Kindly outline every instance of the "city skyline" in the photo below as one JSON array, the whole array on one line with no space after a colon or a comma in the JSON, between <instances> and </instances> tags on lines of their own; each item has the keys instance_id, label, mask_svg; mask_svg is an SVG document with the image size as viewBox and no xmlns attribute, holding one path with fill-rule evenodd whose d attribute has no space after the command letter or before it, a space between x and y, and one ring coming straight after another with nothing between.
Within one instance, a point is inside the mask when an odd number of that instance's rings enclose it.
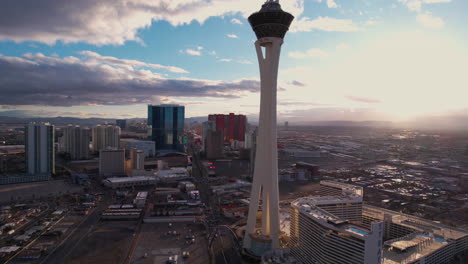
<instances>
[{"instance_id":1,"label":"city skyline","mask_svg":"<svg viewBox=\"0 0 468 264\"><path fill-rule=\"evenodd\" d=\"M49 10L40 12L26 5L20 10L13 1L6 1L0 31L0 73L10 77L0 84L0 90L4 95L0 101L1 115L20 116L57 116L122 118L145 117L146 104L175 103L187 106L187 117L205 116L212 112L233 112L255 117L259 107L258 68L255 64L255 53L249 48L255 38L245 18L264 1L189 1L157 1L150 4L134 0L128 7L120 2L110 5L107 1L75 3L68 8L62 9L51 1ZM464 115L466 111L463 71L467 60L466 29L463 25L463 12L468 6L464 0L394 0L390 1L294 0L281 4L298 18L287 38L288 44L284 46L279 75L278 116L281 121L287 119L303 121L344 120L356 121L375 120L399 121L427 115ZM57 19L56 23L44 17Z\"/></svg>"},{"instance_id":2,"label":"city skyline","mask_svg":"<svg viewBox=\"0 0 468 264\"><path fill-rule=\"evenodd\" d=\"M74 1L60 0L25 1L4 0L0 5L0 263L63 264L176 263L364 264L468 264L468 110L465 72L468 56L465 12L468 2L463 0L89 0Z\"/></svg>"}]
</instances>

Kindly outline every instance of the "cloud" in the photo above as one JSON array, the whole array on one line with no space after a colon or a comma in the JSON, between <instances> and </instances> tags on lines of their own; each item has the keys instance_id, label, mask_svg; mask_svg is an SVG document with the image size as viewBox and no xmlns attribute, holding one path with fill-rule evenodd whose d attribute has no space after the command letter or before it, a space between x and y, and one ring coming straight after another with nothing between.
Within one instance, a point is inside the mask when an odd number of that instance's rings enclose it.
<instances>
[{"instance_id":1,"label":"cloud","mask_svg":"<svg viewBox=\"0 0 468 264\"><path fill-rule=\"evenodd\" d=\"M253 62L247 59L240 59L235 61L238 63L241 64L253 64Z\"/></svg>"},{"instance_id":2,"label":"cloud","mask_svg":"<svg viewBox=\"0 0 468 264\"><path fill-rule=\"evenodd\" d=\"M423 0L423 2L428 4L443 3L449 3L453 1L451 0Z\"/></svg>"},{"instance_id":3,"label":"cloud","mask_svg":"<svg viewBox=\"0 0 468 264\"><path fill-rule=\"evenodd\" d=\"M226 36L230 38L238 38L238 36L234 34L227 34Z\"/></svg>"},{"instance_id":4,"label":"cloud","mask_svg":"<svg viewBox=\"0 0 468 264\"><path fill-rule=\"evenodd\" d=\"M304 87L305 85L305 84L296 80L293 80L291 83L292 85L300 87Z\"/></svg>"},{"instance_id":5,"label":"cloud","mask_svg":"<svg viewBox=\"0 0 468 264\"><path fill-rule=\"evenodd\" d=\"M135 60L125 59L120 59L115 57L107 56L103 56L95 52L89 51L82 51L78 53L87 58L87 63L105 64L122 67L139 68L144 67L151 68L156 70L161 69L167 70L174 73L188 73L188 71L178 67L170 66L166 66L158 64L147 63ZM35 57L32 55L27 53L26 57ZM37 60L38 55L36 55Z\"/></svg>"},{"instance_id":6,"label":"cloud","mask_svg":"<svg viewBox=\"0 0 468 264\"><path fill-rule=\"evenodd\" d=\"M324 0L326 1L320 0L315 0L320 3L325 2L327 3L328 8L337 8L338 6L334 0Z\"/></svg>"},{"instance_id":7,"label":"cloud","mask_svg":"<svg viewBox=\"0 0 468 264\"><path fill-rule=\"evenodd\" d=\"M327 3L328 8L337 8L338 6L334 0L326 0L326 5ZM317 2L321 3L324 1L322 0L316 0Z\"/></svg>"},{"instance_id":8,"label":"cloud","mask_svg":"<svg viewBox=\"0 0 468 264\"><path fill-rule=\"evenodd\" d=\"M243 23L243 22L236 18L232 18L234 19L231 19L231 23L236 24L242 25Z\"/></svg>"},{"instance_id":9,"label":"cloud","mask_svg":"<svg viewBox=\"0 0 468 264\"><path fill-rule=\"evenodd\" d=\"M142 0L86 0L72 1L54 0L41 0L39 5L36 0L24 0L20 3L16 0L3 0L0 9L0 40L12 40L17 42L28 41L36 41L51 44L61 41L65 43L84 42L97 45L105 45L112 44L121 45L128 41L143 41L137 36L140 30L150 27L154 21L164 20L175 26L186 24L196 21L202 23L211 17L239 14L246 18L252 13L259 10L261 1L243 0L234 1L230 0L156 0L152 1ZM297 17L304 11L304 0L294 0L281 3L283 8Z\"/></svg>"},{"instance_id":10,"label":"cloud","mask_svg":"<svg viewBox=\"0 0 468 264\"><path fill-rule=\"evenodd\" d=\"M314 30L318 30L332 32L332 31L343 32L352 32L360 30L354 23L351 19L339 19L328 17L319 17L313 20L308 17L303 17L296 20L292 25L290 29L291 32L309 32Z\"/></svg>"},{"instance_id":11,"label":"cloud","mask_svg":"<svg viewBox=\"0 0 468 264\"><path fill-rule=\"evenodd\" d=\"M183 51L185 53L192 56L199 56L201 55L201 51L200 50L186 49L187 50Z\"/></svg>"},{"instance_id":12,"label":"cloud","mask_svg":"<svg viewBox=\"0 0 468 264\"><path fill-rule=\"evenodd\" d=\"M223 62L233 62L241 64L253 64L253 62L249 60L245 59L237 59L223 58L219 58L218 61Z\"/></svg>"},{"instance_id":13,"label":"cloud","mask_svg":"<svg viewBox=\"0 0 468 264\"><path fill-rule=\"evenodd\" d=\"M346 96L346 98L352 101L364 103L380 103L381 101L377 99L371 98L362 97L356 96Z\"/></svg>"},{"instance_id":14,"label":"cloud","mask_svg":"<svg viewBox=\"0 0 468 264\"><path fill-rule=\"evenodd\" d=\"M327 6L330 8L337 8L338 6L334 0L327 0Z\"/></svg>"},{"instance_id":15,"label":"cloud","mask_svg":"<svg viewBox=\"0 0 468 264\"><path fill-rule=\"evenodd\" d=\"M254 93L259 91L259 81L247 80L241 80L229 82L212 80L191 79L187 78L169 79L149 70L146 63L131 60L126 65L124 60L107 56L102 56L96 53L86 51L80 53L81 57L72 57L58 58L46 56L40 53L34 54L26 54L22 57L0 57L0 105L36 105L59 106L94 105L121 105L144 104L158 102L161 97L169 96L173 97L238 98L244 93Z\"/></svg>"},{"instance_id":16,"label":"cloud","mask_svg":"<svg viewBox=\"0 0 468 264\"><path fill-rule=\"evenodd\" d=\"M305 52L289 52L288 55L291 58L297 59L312 58L320 58L318 59L329 57L329 53L320 49L316 48L311 48L313 49L310 49Z\"/></svg>"},{"instance_id":17,"label":"cloud","mask_svg":"<svg viewBox=\"0 0 468 264\"><path fill-rule=\"evenodd\" d=\"M420 0L400 0L398 1L406 5L407 8L411 11L420 12L422 7L422 1Z\"/></svg>"},{"instance_id":18,"label":"cloud","mask_svg":"<svg viewBox=\"0 0 468 264\"><path fill-rule=\"evenodd\" d=\"M289 106L287 107L296 106L310 106L308 107L315 106L325 106L322 104L310 101L305 101L289 100L285 99L287 100L280 100L278 103L279 106Z\"/></svg>"},{"instance_id":19,"label":"cloud","mask_svg":"<svg viewBox=\"0 0 468 264\"><path fill-rule=\"evenodd\" d=\"M417 12L421 12L423 4L430 4L449 3L453 1L451 0L399 0L397 1L403 4L411 11Z\"/></svg>"},{"instance_id":20,"label":"cloud","mask_svg":"<svg viewBox=\"0 0 468 264\"><path fill-rule=\"evenodd\" d=\"M426 13L422 13L417 16L416 19L418 22L420 24L426 27L434 29L440 29L444 27L445 23L443 19L441 18L432 16L432 13L428 12L424 12Z\"/></svg>"},{"instance_id":21,"label":"cloud","mask_svg":"<svg viewBox=\"0 0 468 264\"><path fill-rule=\"evenodd\" d=\"M336 50L339 51L345 51L351 49L351 46L345 43L341 43L337 45L336 46Z\"/></svg>"},{"instance_id":22,"label":"cloud","mask_svg":"<svg viewBox=\"0 0 468 264\"><path fill-rule=\"evenodd\" d=\"M366 20L365 25L370 26L374 25L380 22L371 19L367 21Z\"/></svg>"},{"instance_id":23,"label":"cloud","mask_svg":"<svg viewBox=\"0 0 468 264\"><path fill-rule=\"evenodd\" d=\"M441 18L433 16L431 12L422 10L423 4L430 4L451 3L453 0L397 0L406 6L409 10L417 13L416 19L418 23L425 27L436 29L440 29L444 27L445 21Z\"/></svg>"},{"instance_id":24,"label":"cloud","mask_svg":"<svg viewBox=\"0 0 468 264\"><path fill-rule=\"evenodd\" d=\"M93 117L106 118L112 118L112 114L108 113L101 113L103 112L98 113L94 112L93 113L77 111L57 111L57 109L50 110L42 109L37 109L31 110L18 110L0 111L0 116L6 117L27 118L39 118L62 117L66 117L89 118ZM129 117L133 117L132 115L128 115ZM125 116L126 114L120 115Z\"/></svg>"}]
</instances>

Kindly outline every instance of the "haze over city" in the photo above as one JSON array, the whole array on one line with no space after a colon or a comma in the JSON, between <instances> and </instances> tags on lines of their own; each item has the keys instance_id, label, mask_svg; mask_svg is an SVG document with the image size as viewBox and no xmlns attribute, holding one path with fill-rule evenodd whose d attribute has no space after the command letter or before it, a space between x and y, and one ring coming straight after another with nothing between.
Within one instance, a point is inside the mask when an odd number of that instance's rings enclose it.
<instances>
[{"instance_id":1,"label":"haze over city","mask_svg":"<svg viewBox=\"0 0 468 264\"><path fill-rule=\"evenodd\" d=\"M259 97L258 68L252 46L254 38L246 19L264 1L207 1L203 0L189 1L72 1L65 4L59 1L46 0L39 6L32 4L19 5L13 0L2 1L0 12L0 93L1 116L52 117L56 116L122 118L145 117L145 104L178 103L188 106L186 117L196 117L231 109L257 120ZM468 2L460 0L355 0L351 1L329 0L290 0L281 4L296 17L283 47L279 74L278 119L298 122L342 120L347 121L409 121L436 116L448 117L466 121L466 102L468 81L464 75L468 60L467 31L465 18Z\"/></svg>"}]
</instances>

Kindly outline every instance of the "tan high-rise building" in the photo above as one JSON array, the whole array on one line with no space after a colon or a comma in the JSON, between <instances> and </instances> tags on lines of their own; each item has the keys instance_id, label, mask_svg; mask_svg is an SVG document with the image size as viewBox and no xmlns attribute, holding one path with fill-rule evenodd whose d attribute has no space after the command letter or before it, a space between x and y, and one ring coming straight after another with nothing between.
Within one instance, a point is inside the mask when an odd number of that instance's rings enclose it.
<instances>
[{"instance_id":1,"label":"tan high-rise building","mask_svg":"<svg viewBox=\"0 0 468 264\"><path fill-rule=\"evenodd\" d=\"M134 149L133 148L130 152L130 161L129 165L131 169L138 170L144 170L145 154L142 150Z\"/></svg>"},{"instance_id":2,"label":"tan high-rise building","mask_svg":"<svg viewBox=\"0 0 468 264\"><path fill-rule=\"evenodd\" d=\"M92 146L94 152L98 152L103 149L113 148L114 149L118 149L120 146L120 135L121 131L120 127L116 126L108 125L98 125L92 129Z\"/></svg>"},{"instance_id":3,"label":"tan high-rise building","mask_svg":"<svg viewBox=\"0 0 468 264\"><path fill-rule=\"evenodd\" d=\"M63 128L63 135L61 139L61 150L66 153L69 153L72 160L87 159L89 158L89 145L91 137L89 128L82 128L79 126L68 125L70 126Z\"/></svg>"}]
</instances>

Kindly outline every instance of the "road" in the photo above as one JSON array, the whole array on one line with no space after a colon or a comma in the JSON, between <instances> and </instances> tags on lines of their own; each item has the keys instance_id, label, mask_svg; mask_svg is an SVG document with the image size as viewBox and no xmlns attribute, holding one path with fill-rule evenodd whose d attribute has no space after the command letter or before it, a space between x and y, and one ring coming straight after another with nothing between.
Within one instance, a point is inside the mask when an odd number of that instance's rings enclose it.
<instances>
[{"instance_id":1,"label":"road","mask_svg":"<svg viewBox=\"0 0 468 264\"><path fill-rule=\"evenodd\" d=\"M210 185L207 179L209 177L203 173L202 165L199 156L193 148L190 148L193 159L193 176L195 179L200 195L201 200L206 206L209 211L206 214L206 221L207 231L209 234L215 230L217 225L220 225L222 219L219 204L219 199L211 191ZM243 263L242 258L234 245L236 237L234 237L228 232L221 228L222 229L218 229L218 234L213 243L211 252L214 254L215 263L219 264L226 263Z\"/></svg>"},{"instance_id":2,"label":"road","mask_svg":"<svg viewBox=\"0 0 468 264\"><path fill-rule=\"evenodd\" d=\"M234 243L232 235L226 230L222 229L219 229L218 234L213 243L213 249L215 257L215 263L243 263L242 259L238 252Z\"/></svg>"},{"instance_id":3,"label":"road","mask_svg":"<svg viewBox=\"0 0 468 264\"><path fill-rule=\"evenodd\" d=\"M98 222L100 218L102 211L105 210L110 203L110 198L104 195L103 199L88 217L84 220L79 225L58 247L41 262L41 264L62 264L67 263L67 259L73 251L86 236L91 232L94 227Z\"/></svg>"}]
</instances>

